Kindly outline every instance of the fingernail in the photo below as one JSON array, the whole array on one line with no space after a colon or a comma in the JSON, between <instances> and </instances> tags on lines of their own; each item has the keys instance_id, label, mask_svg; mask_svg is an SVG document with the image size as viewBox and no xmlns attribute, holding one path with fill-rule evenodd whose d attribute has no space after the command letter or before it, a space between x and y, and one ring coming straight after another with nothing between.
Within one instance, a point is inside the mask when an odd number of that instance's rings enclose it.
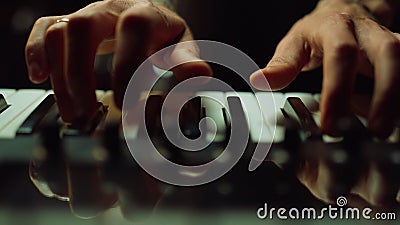
<instances>
[{"instance_id":1,"label":"fingernail","mask_svg":"<svg viewBox=\"0 0 400 225\"><path fill-rule=\"evenodd\" d=\"M180 50L175 52L177 53L169 57L176 57L174 61L180 62L181 63L194 62L198 61L202 61L199 57L198 55L197 55L193 52L189 50Z\"/></svg>"},{"instance_id":2,"label":"fingernail","mask_svg":"<svg viewBox=\"0 0 400 225\"><path fill-rule=\"evenodd\" d=\"M267 91L271 91L271 88L262 70L259 70L255 72L250 76L250 81L251 85L257 89Z\"/></svg>"},{"instance_id":3,"label":"fingernail","mask_svg":"<svg viewBox=\"0 0 400 225\"><path fill-rule=\"evenodd\" d=\"M34 83L38 83L42 82L45 77L45 75L42 69L38 63L36 62L31 62L28 67L30 76L30 80Z\"/></svg>"}]
</instances>

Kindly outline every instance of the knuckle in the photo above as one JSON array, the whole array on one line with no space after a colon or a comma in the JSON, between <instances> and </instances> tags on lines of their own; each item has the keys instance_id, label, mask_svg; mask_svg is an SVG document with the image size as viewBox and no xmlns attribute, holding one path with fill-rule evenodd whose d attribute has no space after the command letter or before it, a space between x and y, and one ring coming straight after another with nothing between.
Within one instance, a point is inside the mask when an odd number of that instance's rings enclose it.
<instances>
[{"instance_id":1,"label":"knuckle","mask_svg":"<svg viewBox=\"0 0 400 225\"><path fill-rule=\"evenodd\" d=\"M352 16L346 13L335 13L328 15L321 23L322 26L319 28L325 30L320 32L326 32L327 28L329 31L333 27L338 30L344 30L342 29L353 30L354 28L354 24Z\"/></svg>"},{"instance_id":2,"label":"knuckle","mask_svg":"<svg viewBox=\"0 0 400 225\"><path fill-rule=\"evenodd\" d=\"M44 41L39 41L36 39L34 40L28 40L27 44L26 42L25 50L26 54L30 54L38 49L42 46L43 46L42 43Z\"/></svg>"},{"instance_id":3,"label":"knuckle","mask_svg":"<svg viewBox=\"0 0 400 225\"><path fill-rule=\"evenodd\" d=\"M352 60L356 61L358 58L360 51L360 50L357 44L353 43L343 42L339 42L333 45L333 54L337 56L342 58L346 58L348 60Z\"/></svg>"},{"instance_id":4,"label":"knuckle","mask_svg":"<svg viewBox=\"0 0 400 225\"><path fill-rule=\"evenodd\" d=\"M28 58L26 59L29 59L34 56L36 51L42 47L44 45L40 45L40 44L36 42L34 43L27 43L25 47L25 54Z\"/></svg>"},{"instance_id":5,"label":"knuckle","mask_svg":"<svg viewBox=\"0 0 400 225\"><path fill-rule=\"evenodd\" d=\"M91 28L94 24L96 14L92 13L85 13L87 14L77 15L71 17L68 23L68 29L71 30L76 30L82 32L84 32Z\"/></svg>"},{"instance_id":6,"label":"knuckle","mask_svg":"<svg viewBox=\"0 0 400 225\"><path fill-rule=\"evenodd\" d=\"M81 14L72 16L69 20L68 24L68 33L71 34L75 34L90 33L95 27L96 29L96 21L102 21L98 18L100 15L94 12L88 12L90 13Z\"/></svg>"},{"instance_id":7,"label":"knuckle","mask_svg":"<svg viewBox=\"0 0 400 225\"><path fill-rule=\"evenodd\" d=\"M341 13L335 13L328 16L327 19L328 22L338 23L347 24L352 24L352 16L350 14L343 12Z\"/></svg>"},{"instance_id":8,"label":"knuckle","mask_svg":"<svg viewBox=\"0 0 400 225\"><path fill-rule=\"evenodd\" d=\"M120 14L126 10L127 9L133 7L136 3L136 1L118 0L109 0L102 3L104 4L103 6L108 10L113 13Z\"/></svg>"},{"instance_id":9,"label":"knuckle","mask_svg":"<svg viewBox=\"0 0 400 225\"><path fill-rule=\"evenodd\" d=\"M134 29L140 27L140 28L144 28L153 26L155 22L154 19L154 13L156 13L152 10L149 10L149 8L139 7L132 10L130 11L124 15L121 19L121 28L124 30L129 30Z\"/></svg>"},{"instance_id":10,"label":"knuckle","mask_svg":"<svg viewBox=\"0 0 400 225\"><path fill-rule=\"evenodd\" d=\"M40 25L49 23L50 19L51 21L53 17L40 17L39 20L38 18L34 24L34 26L40 26Z\"/></svg>"},{"instance_id":11,"label":"knuckle","mask_svg":"<svg viewBox=\"0 0 400 225\"><path fill-rule=\"evenodd\" d=\"M381 55L385 55L389 54L391 56L396 56L397 58L400 57L400 41L393 38L388 40L382 41L378 49L378 54Z\"/></svg>"},{"instance_id":12,"label":"knuckle","mask_svg":"<svg viewBox=\"0 0 400 225\"><path fill-rule=\"evenodd\" d=\"M375 27L379 26L379 24L376 20L376 19L369 17L358 17L354 19L359 22L364 24L365 26L370 27Z\"/></svg>"},{"instance_id":13,"label":"knuckle","mask_svg":"<svg viewBox=\"0 0 400 225\"><path fill-rule=\"evenodd\" d=\"M51 42L60 37L63 36L64 32L62 28L63 27L57 26L51 26L46 32L44 38L45 42Z\"/></svg>"}]
</instances>

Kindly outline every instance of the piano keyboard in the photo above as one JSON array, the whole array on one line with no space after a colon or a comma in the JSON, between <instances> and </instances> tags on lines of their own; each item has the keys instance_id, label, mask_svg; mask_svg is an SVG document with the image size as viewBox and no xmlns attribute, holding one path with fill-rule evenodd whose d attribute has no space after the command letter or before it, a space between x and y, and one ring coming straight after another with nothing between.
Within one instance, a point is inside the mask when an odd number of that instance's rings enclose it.
<instances>
[{"instance_id":1,"label":"piano keyboard","mask_svg":"<svg viewBox=\"0 0 400 225\"><path fill-rule=\"evenodd\" d=\"M319 130L319 94L301 93L273 93L273 103L267 93L231 92L197 92L196 97L188 103L189 107L183 107L180 115L183 119L180 124L182 132L188 137L196 137L200 119L210 117L216 125L206 123L207 128L213 126L217 129L206 129L206 136L212 143L206 149L196 152L185 151L167 142L160 126L160 114L163 97L155 92L148 97L146 108L154 111L145 111L146 127L155 147L166 159L181 165L200 165L213 160L220 155L229 141L231 118L239 118L240 135L248 131L248 141L245 146L244 159L239 161L240 168L253 169L265 161L277 163L292 174L296 172L306 160L328 160L338 170L347 171L349 166L359 161L374 159L378 164L393 167L396 172L400 167L400 156L396 130L389 142L377 142L370 137L359 135L366 131L365 121L358 117L353 117L356 121L344 137L334 138L321 134ZM60 163L68 162L82 166L103 166L106 171L110 170L110 178L122 171L131 171L132 168L137 169L139 165L133 159L130 150L114 122L120 120L121 112L113 105L113 91L97 91L97 100L107 107L101 118L95 121L93 135L74 133L67 129L64 137L59 135L60 131L58 126L50 126L42 121L47 119L54 122L61 123L53 96L53 92L45 90L20 90L0 89L0 97L3 96L7 104L0 114L0 163L4 165L34 161L43 166L47 180L57 180L58 174L53 172ZM139 126L135 144L137 149L144 149L140 139L145 129ZM272 147L267 156L257 153L258 146L269 146L272 139ZM272 111L277 113L277 126L275 132L270 128ZM148 159L156 166L161 163L157 155L151 155ZM240 103L236 110L230 111L230 106L236 106ZM41 125L46 128L41 131ZM235 104L231 104L233 97Z\"/></svg>"},{"instance_id":2,"label":"piano keyboard","mask_svg":"<svg viewBox=\"0 0 400 225\"><path fill-rule=\"evenodd\" d=\"M220 142L224 140L229 122L229 109L227 105L227 97L237 97L239 98L246 117L247 124L245 125L249 128L251 141L255 143L260 142L267 142L271 140L275 143L283 142L285 129L284 124L286 119L281 110L284 106L287 99L291 97L298 97L304 104L311 113L314 120L319 127L319 105L320 95L300 92L292 93L281 93L277 92L273 93L273 97L275 104L267 97L268 93L259 92L255 94L244 92L228 93L210 91L197 93L198 96L210 96L201 98L201 108L206 116L213 119L217 129L214 141ZM0 139L12 139L21 134L33 134L41 120L50 114L55 118L55 121L61 121L58 117L56 106L52 91L40 90L24 90L0 89L0 92L9 106L0 112ZM114 121L118 119L120 115L119 110L115 108L112 99L112 91L96 91L97 99L105 105L110 106L104 120L100 126L104 126L107 121ZM269 118L276 112L278 125L274 133L270 126L274 118ZM340 138L333 138L326 135L322 135L324 142L335 142L340 141ZM360 118L364 125L365 123L364 119ZM260 105L256 102L258 98ZM228 116L223 113L227 112ZM261 114L264 118L260 118Z\"/></svg>"},{"instance_id":3,"label":"piano keyboard","mask_svg":"<svg viewBox=\"0 0 400 225\"><path fill-rule=\"evenodd\" d=\"M181 109L179 125L182 132L187 138L195 138L199 136L199 123L202 118L209 117L214 121L215 125L206 120L206 139L210 144L197 155L189 151L183 151L181 147L173 144L167 139L160 121L161 107L164 98L157 92L152 93L147 100L145 117L146 127L134 127L134 132L128 135L129 139L133 138L140 142L141 135L145 134L149 136L158 150L169 160L174 160L179 163L194 164L208 162L223 151L230 139L230 114L240 115L239 135L249 137L246 144L245 157L252 160L249 168L255 169L263 159L285 163L298 162L299 158L310 157L316 154L328 155L333 160L336 156L331 154L338 149L362 150L366 157L371 157L384 148L386 153L382 160L392 162L397 165L400 161L398 154L398 128L386 142L376 141L368 135L364 120L360 117L353 116L351 125L345 133L345 137L334 138L320 133L319 128L319 105L320 95L307 93L272 93L274 105L271 96L267 97L268 93L260 92L254 94L247 92L209 92L196 93L196 97ZM98 160L92 152L101 149L105 149L124 158L132 158L120 132L113 128L121 119L121 112L113 105L113 91L96 91L97 99L106 107L99 107L107 110L98 115L97 119L87 126L90 130L81 130L81 126L65 125L59 117L52 91L40 90L20 90L0 89L0 93L5 99L7 106L0 114L0 161L29 161L33 151L42 146L47 151L52 151L60 148L59 144L54 145L54 138L59 138L70 160L74 160L92 162ZM228 98L236 98L240 104L233 112L229 110ZM54 124L61 128L50 132L46 130L49 124ZM269 117L276 112L276 127L275 131L270 127L274 118ZM266 157L264 149L272 144L271 152ZM50 133L62 134L56 136ZM257 97L260 103L258 107ZM174 152L180 152L177 156Z\"/></svg>"},{"instance_id":4,"label":"piano keyboard","mask_svg":"<svg viewBox=\"0 0 400 225\"><path fill-rule=\"evenodd\" d=\"M4 89L0 89L0 94L2 94L8 107L0 112L0 138L9 139L15 138L19 134L33 134L42 119L52 112L55 120L59 120L54 98L54 94L52 90L26 89L22 90ZM96 93L98 98L102 99L105 91L97 91Z\"/></svg>"}]
</instances>

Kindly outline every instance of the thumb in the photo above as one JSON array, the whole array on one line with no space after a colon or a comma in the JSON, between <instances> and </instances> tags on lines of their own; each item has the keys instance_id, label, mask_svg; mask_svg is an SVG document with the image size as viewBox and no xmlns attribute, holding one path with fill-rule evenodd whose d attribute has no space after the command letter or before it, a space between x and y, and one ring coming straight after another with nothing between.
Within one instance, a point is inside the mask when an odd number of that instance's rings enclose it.
<instances>
[{"instance_id":1,"label":"thumb","mask_svg":"<svg viewBox=\"0 0 400 225\"><path fill-rule=\"evenodd\" d=\"M301 71L303 67L307 64L310 58L310 50L306 42L302 37L298 37L293 35L288 35L281 41L277 47L274 55L265 68L255 72L250 77L250 81L253 86L258 89L265 90L278 90L284 88L290 84L297 76ZM265 79L267 79L269 86L265 84Z\"/></svg>"}]
</instances>

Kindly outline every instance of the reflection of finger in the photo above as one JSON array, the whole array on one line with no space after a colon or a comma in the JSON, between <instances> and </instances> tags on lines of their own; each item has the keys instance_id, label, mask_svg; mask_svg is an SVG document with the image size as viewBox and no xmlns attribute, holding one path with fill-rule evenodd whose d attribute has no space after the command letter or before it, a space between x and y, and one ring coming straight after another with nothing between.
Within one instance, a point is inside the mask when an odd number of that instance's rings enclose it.
<instances>
[{"instance_id":1,"label":"reflection of finger","mask_svg":"<svg viewBox=\"0 0 400 225\"><path fill-rule=\"evenodd\" d=\"M101 174L100 168L96 166L86 165L68 165L67 168L68 185L69 187L70 206L73 213L79 217L85 218L89 218L97 216L101 212L113 206L116 202L117 198L114 192L106 192L104 188L104 180Z\"/></svg>"},{"instance_id":2,"label":"reflection of finger","mask_svg":"<svg viewBox=\"0 0 400 225\"><path fill-rule=\"evenodd\" d=\"M279 44L274 55L266 67L267 68L261 69L262 73L257 72L252 75L250 79L253 86L259 89L264 89L268 88L263 85L264 79L263 74L267 79L270 86L273 90L277 90L286 87L289 83L293 81L302 69L308 62L310 58L310 49L303 37L292 34L289 33Z\"/></svg>"},{"instance_id":3,"label":"reflection of finger","mask_svg":"<svg viewBox=\"0 0 400 225\"><path fill-rule=\"evenodd\" d=\"M395 177L391 176L391 171L387 169L384 165L380 165L377 163L371 163L370 167L368 171L364 176L360 177L358 182L351 192L359 195L372 205L382 207L392 207L397 205L396 200L397 193L399 189L399 183Z\"/></svg>"},{"instance_id":4,"label":"reflection of finger","mask_svg":"<svg viewBox=\"0 0 400 225\"><path fill-rule=\"evenodd\" d=\"M360 43L365 50L368 57L374 66L375 70L375 83L374 94L371 105L371 109L369 117L369 128L379 137L386 138L393 130L395 122L398 118L400 113L400 106L397 104L393 104L393 99L398 99L400 96L400 90L398 87L400 84L400 78L399 74L400 70L400 42L394 35L371 20L365 19L356 21L359 28L358 34Z\"/></svg>"},{"instance_id":5,"label":"reflection of finger","mask_svg":"<svg viewBox=\"0 0 400 225\"><path fill-rule=\"evenodd\" d=\"M356 179L352 176L344 178L343 175L345 172L345 168L339 165L339 166L336 165L323 159L319 159L318 162L314 162L312 167L308 168L306 163L306 165L299 174L299 179L313 194L315 196L325 202L330 203L335 202L338 196L346 196L350 191L351 187L355 180Z\"/></svg>"},{"instance_id":6,"label":"reflection of finger","mask_svg":"<svg viewBox=\"0 0 400 225\"><path fill-rule=\"evenodd\" d=\"M125 218L126 218L132 221L139 221L147 219L151 215L160 199L162 194L160 188L160 183L154 178L150 176L142 170L134 169L125 174L128 175L121 183L118 191L121 210ZM141 185L137 185L139 181Z\"/></svg>"},{"instance_id":7,"label":"reflection of finger","mask_svg":"<svg viewBox=\"0 0 400 225\"><path fill-rule=\"evenodd\" d=\"M46 45L45 43L48 58L49 66L51 70L50 74L52 86L57 100L57 102L61 117L66 121L72 121L74 116L74 106L72 103L72 99L68 92L65 80L64 71L64 42L66 23L56 23L49 28L46 33Z\"/></svg>"},{"instance_id":8,"label":"reflection of finger","mask_svg":"<svg viewBox=\"0 0 400 225\"><path fill-rule=\"evenodd\" d=\"M67 201L69 200L66 182L65 176L60 176L60 182L54 183L55 182L49 183L44 176L45 172L39 167L35 161L31 161L29 167L29 176L32 182L39 192L45 196L50 198L54 198L58 199L62 201Z\"/></svg>"},{"instance_id":9,"label":"reflection of finger","mask_svg":"<svg viewBox=\"0 0 400 225\"><path fill-rule=\"evenodd\" d=\"M33 27L30 35L27 42L25 52L26 61L28 69L30 79L34 82L39 83L44 81L48 77L49 73L49 64L47 60L47 54L45 48L45 34L49 26L55 23L59 17L43 17L36 21L35 25Z\"/></svg>"},{"instance_id":10,"label":"reflection of finger","mask_svg":"<svg viewBox=\"0 0 400 225\"><path fill-rule=\"evenodd\" d=\"M345 15L339 14L332 17L322 26L317 38L323 50L324 54L323 62L324 66L323 71L324 75L321 98L321 127L325 133L332 135L338 135L338 121L349 113L350 109L350 100L356 75L356 71L358 63L359 53L358 44L353 33L354 25L349 17Z\"/></svg>"}]
</instances>

